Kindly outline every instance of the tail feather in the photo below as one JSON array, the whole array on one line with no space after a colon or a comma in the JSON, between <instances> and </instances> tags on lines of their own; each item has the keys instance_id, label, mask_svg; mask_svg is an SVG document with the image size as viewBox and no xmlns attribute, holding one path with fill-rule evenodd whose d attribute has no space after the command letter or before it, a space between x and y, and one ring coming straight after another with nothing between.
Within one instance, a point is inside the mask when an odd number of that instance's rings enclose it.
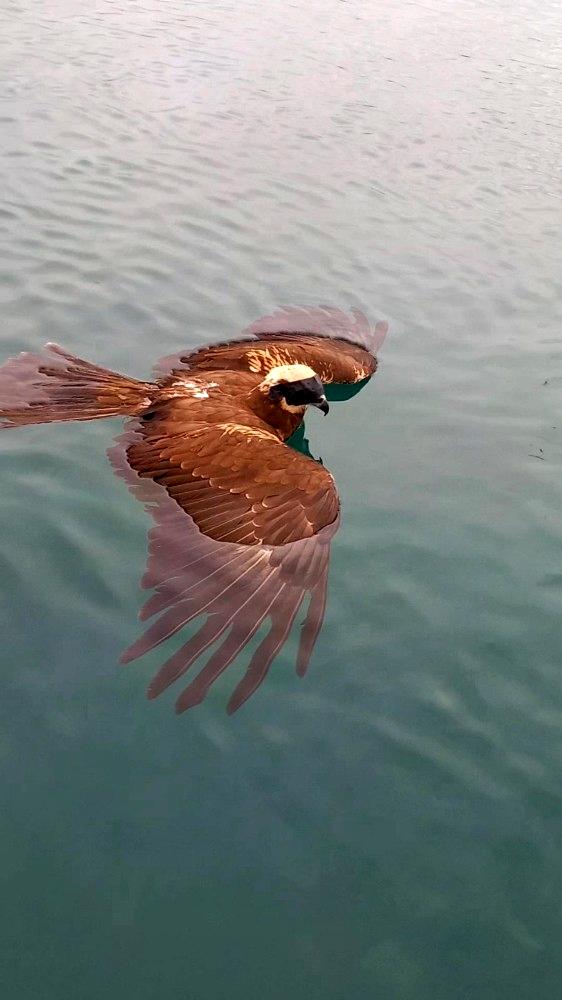
<instances>
[{"instance_id":1,"label":"tail feather","mask_svg":"<svg viewBox=\"0 0 562 1000\"><path fill-rule=\"evenodd\" d=\"M96 419L105 417L135 415L147 408L151 402L154 385L124 376L74 356L55 344L47 343L39 354L23 353L0 366L0 428L59 421Z\"/></svg>"}]
</instances>

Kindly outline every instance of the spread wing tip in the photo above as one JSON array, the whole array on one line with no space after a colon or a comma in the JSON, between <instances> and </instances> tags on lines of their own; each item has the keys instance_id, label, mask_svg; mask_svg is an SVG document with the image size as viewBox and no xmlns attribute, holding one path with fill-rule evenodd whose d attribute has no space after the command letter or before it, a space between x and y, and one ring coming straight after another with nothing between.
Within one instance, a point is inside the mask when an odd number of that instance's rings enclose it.
<instances>
[{"instance_id":1,"label":"spread wing tip","mask_svg":"<svg viewBox=\"0 0 562 1000\"><path fill-rule=\"evenodd\" d=\"M240 335L231 339L214 342L195 349L189 349L161 358L154 369L154 375L158 378L164 377L176 368L212 368L217 349L225 348L236 351L236 345L271 338L293 338L307 334L324 338L344 340L362 348L373 356L380 350L389 328L388 321L380 320L372 327L364 312L355 306L348 313L334 307L325 305L312 307L284 306L256 320L243 330Z\"/></svg>"},{"instance_id":2,"label":"spread wing tip","mask_svg":"<svg viewBox=\"0 0 562 1000\"><path fill-rule=\"evenodd\" d=\"M307 333L330 338L339 338L351 341L365 348L374 355L380 348L388 331L388 322L381 320L372 327L365 313L355 306L347 313L340 309L326 305L312 307L282 306L270 314L262 317L250 324L242 333L246 336L264 337L285 334L303 334Z\"/></svg>"}]
</instances>

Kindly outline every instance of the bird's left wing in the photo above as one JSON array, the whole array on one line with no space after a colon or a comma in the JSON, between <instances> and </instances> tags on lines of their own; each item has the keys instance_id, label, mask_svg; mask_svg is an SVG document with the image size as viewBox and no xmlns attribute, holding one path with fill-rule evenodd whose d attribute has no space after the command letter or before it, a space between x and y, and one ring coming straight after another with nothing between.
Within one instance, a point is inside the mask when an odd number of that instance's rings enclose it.
<instances>
[{"instance_id":1,"label":"bird's left wing","mask_svg":"<svg viewBox=\"0 0 562 1000\"><path fill-rule=\"evenodd\" d=\"M212 435L202 447L203 434L195 435L196 449L169 434L162 437L151 421L151 430L134 420L109 455L116 472L146 505L156 523L149 536L149 557L143 587L155 590L141 611L141 620L154 619L146 631L121 657L126 663L148 652L193 622L197 630L163 665L149 686L148 696L153 699L183 675L211 646L215 648L204 666L176 700L178 713L201 702L216 679L239 655L267 621L270 629L257 647L227 706L231 714L255 691L288 638L301 605L309 599L297 656L297 672L301 677L305 672L324 618L330 545L339 523L338 500L331 476L319 465L279 443L270 442L268 455L255 455L253 449L261 440L255 437L241 449L241 430L226 432L218 464L213 458L219 441ZM243 458L245 449L253 456L253 477ZM234 540L250 533L254 537L251 545ZM325 495L322 501L315 486L322 480ZM227 519L239 529L228 533Z\"/></svg>"},{"instance_id":2,"label":"bird's left wing","mask_svg":"<svg viewBox=\"0 0 562 1000\"><path fill-rule=\"evenodd\" d=\"M353 309L349 315L340 310L328 307L305 308L285 307L270 315L257 320L244 332L243 339L204 346L190 352L184 352L161 359L156 368L156 374L161 377L177 367L195 372L217 370L244 370L266 375L274 366L290 364L305 364L312 368L326 385L355 383L360 382L372 375L377 367L376 354L386 335L388 323L381 321L372 327L363 313Z\"/></svg>"}]
</instances>

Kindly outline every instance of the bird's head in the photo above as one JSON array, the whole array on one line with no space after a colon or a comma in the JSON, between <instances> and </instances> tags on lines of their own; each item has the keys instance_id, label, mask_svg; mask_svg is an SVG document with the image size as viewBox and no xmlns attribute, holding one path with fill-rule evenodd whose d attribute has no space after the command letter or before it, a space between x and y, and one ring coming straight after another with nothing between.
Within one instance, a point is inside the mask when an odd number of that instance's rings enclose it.
<instances>
[{"instance_id":1,"label":"bird's head","mask_svg":"<svg viewBox=\"0 0 562 1000\"><path fill-rule=\"evenodd\" d=\"M311 368L302 364L280 365L271 369L259 387L260 391L268 395L271 400L281 406L284 410L297 414L302 414L308 405L316 406L326 415L330 409L325 395L323 383Z\"/></svg>"}]
</instances>

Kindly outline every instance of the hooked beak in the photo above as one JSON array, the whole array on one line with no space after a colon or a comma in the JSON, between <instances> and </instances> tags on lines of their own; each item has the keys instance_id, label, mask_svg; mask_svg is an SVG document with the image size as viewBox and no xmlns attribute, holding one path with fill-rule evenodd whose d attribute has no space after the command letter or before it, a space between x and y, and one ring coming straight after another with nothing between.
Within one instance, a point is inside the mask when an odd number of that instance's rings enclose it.
<instances>
[{"instance_id":1,"label":"hooked beak","mask_svg":"<svg viewBox=\"0 0 562 1000\"><path fill-rule=\"evenodd\" d=\"M318 408L326 415L328 414L329 410L329 405L325 395L322 395L319 399L314 405Z\"/></svg>"}]
</instances>

